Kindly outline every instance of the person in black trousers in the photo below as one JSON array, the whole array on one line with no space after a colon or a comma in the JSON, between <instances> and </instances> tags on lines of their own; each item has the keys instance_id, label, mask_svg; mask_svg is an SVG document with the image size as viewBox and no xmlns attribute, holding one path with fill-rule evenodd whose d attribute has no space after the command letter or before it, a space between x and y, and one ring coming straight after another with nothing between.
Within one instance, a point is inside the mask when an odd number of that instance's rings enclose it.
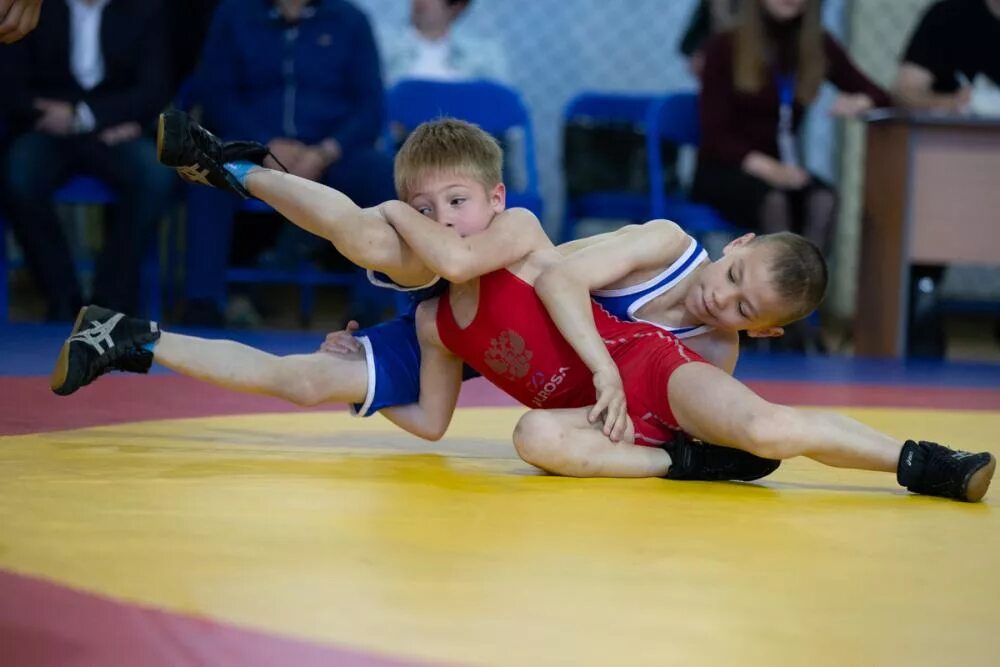
<instances>
[{"instance_id":1,"label":"person in black trousers","mask_svg":"<svg viewBox=\"0 0 1000 667\"><path fill-rule=\"evenodd\" d=\"M157 164L154 141L147 134L171 94L168 47L162 0L67 0L47 3L37 29L21 41L0 50L0 123L10 131L10 146L4 157L4 198L16 238L24 249L25 261L47 300L47 320L72 319L83 300L69 245L57 218L52 196L71 175L88 174L100 178L113 190L117 200L109 213L103 249L97 263L92 300L117 309L137 308L140 260L169 201L175 183L172 175Z\"/></svg>"}]
</instances>

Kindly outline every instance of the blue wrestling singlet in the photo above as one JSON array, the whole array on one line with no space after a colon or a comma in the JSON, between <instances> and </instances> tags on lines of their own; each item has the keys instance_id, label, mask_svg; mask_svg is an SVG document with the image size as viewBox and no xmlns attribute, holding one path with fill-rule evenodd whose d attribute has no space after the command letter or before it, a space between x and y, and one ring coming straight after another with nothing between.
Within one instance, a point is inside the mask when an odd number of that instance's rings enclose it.
<instances>
[{"instance_id":1,"label":"blue wrestling singlet","mask_svg":"<svg viewBox=\"0 0 1000 667\"><path fill-rule=\"evenodd\" d=\"M449 284L438 277L425 285L416 287L405 287L397 284L384 274L368 270L368 278L373 285L406 293L410 299L409 306L402 315L383 323L357 331L354 335L364 347L368 374L368 389L364 403L351 405L352 411L359 416L371 416L383 408L417 403L420 393L420 353L415 320L415 309L420 302L441 295ZM478 377L478 373L469 367L463 366L463 380Z\"/></svg>"},{"instance_id":2,"label":"blue wrestling singlet","mask_svg":"<svg viewBox=\"0 0 1000 667\"><path fill-rule=\"evenodd\" d=\"M689 246L679 258L662 272L639 285L609 290L596 290L592 292L592 298L611 314L622 320L648 323L670 332L680 339L692 337L711 331L711 327L704 325L693 327L673 327L641 319L635 314L642 306L675 286L707 258L707 252L693 237Z\"/></svg>"}]
</instances>

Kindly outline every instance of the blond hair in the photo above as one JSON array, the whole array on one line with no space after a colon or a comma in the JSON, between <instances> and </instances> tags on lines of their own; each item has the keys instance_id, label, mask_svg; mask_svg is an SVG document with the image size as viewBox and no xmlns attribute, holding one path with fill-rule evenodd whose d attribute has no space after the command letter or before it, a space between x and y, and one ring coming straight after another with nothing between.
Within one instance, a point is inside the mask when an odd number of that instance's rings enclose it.
<instances>
[{"instance_id":1,"label":"blond hair","mask_svg":"<svg viewBox=\"0 0 1000 667\"><path fill-rule=\"evenodd\" d=\"M453 118L443 117L420 124L407 138L395 157L394 169L395 183L398 196L406 202L410 199L419 180L430 174L445 174L469 177L480 183L488 192L502 181L503 153L496 139L475 124Z\"/></svg>"},{"instance_id":2,"label":"blond hair","mask_svg":"<svg viewBox=\"0 0 1000 667\"><path fill-rule=\"evenodd\" d=\"M770 76L776 62L769 62L768 54L774 52L766 43L764 10L761 5L761 0L744 0L741 17L734 30L734 54L733 71L736 90L753 95L761 90L765 76ZM809 105L817 94L819 88L826 76L827 65L824 48L819 0L806 0L804 12L801 17L796 37L797 41L795 55L795 98L803 105Z\"/></svg>"},{"instance_id":3,"label":"blond hair","mask_svg":"<svg viewBox=\"0 0 1000 667\"><path fill-rule=\"evenodd\" d=\"M828 268L822 253L815 244L801 236L789 231L757 236L751 243L766 245L771 251L770 263L772 284L780 297L788 303L789 310L776 325L781 326L804 318L817 308L824 298L828 282Z\"/></svg>"}]
</instances>

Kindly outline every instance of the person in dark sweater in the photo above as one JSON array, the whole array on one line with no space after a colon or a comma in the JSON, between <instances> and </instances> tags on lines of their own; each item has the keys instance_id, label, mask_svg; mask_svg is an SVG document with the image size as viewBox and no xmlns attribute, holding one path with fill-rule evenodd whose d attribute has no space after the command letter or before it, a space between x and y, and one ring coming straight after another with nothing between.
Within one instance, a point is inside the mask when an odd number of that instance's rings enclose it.
<instances>
[{"instance_id":1,"label":"person in dark sweater","mask_svg":"<svg viewBox=\"0 0 1000 667\"><path fill-rule=\"evenodd\" d=\"M384 121L384 95L379 59L369 21L363 12L347 0L223 0L215 13L192 85L192 102L201 103L205 120L224 138L252 139L264 143L292 174L337 188L365 207L394 198L391 157L374 147ZM195 324L218 324L226 297L225 274L237 202L222 192L200 188L189 191L188 202L186 299L185 321Z\"/></svg>"},{"instance_id":2,"label":"person in dark sweater","mask_svg":"<svg viewBox=\"0 0 1000 667\"><path fill-rule=\"evenodd\" d=\"M838 116L852 116L876 106L891 106L890 97L856 68L841 46L820 25L820 0L749 0L743 3L743 15L734 30L714 36L707 45L700 104L702 135L698 166L692 192L694 198L713 206L734 223L763 232L797 231L828 253L835 217L836 196L830 187L804 169L797 151L797 133L805 111L816 97L821 82L829 79L841 92L830 111Z\"/></svg>"}]
</instances>

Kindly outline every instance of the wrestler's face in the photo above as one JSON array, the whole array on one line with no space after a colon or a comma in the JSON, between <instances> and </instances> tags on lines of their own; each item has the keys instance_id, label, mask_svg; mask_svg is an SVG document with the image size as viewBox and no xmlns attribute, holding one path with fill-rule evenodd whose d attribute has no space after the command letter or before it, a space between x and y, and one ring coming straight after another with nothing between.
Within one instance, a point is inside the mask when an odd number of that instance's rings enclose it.
<instances>
[{"instance_id":1,"label":"wrestler's face","mask_svg":"<svg viewBox=\"0 0 1000 667\"><path fill-rule=\"evenodd\" d=\"M782 335L782 329L774 325L785 317L789 309L785 301L774 288L772 278L771 249L765 244L750 244L755 235L747 234L733 241L726 247L722 258L701 268L685 298L685 307L702 322L720 330L733 331L746 330L752 338Z\"/></svg>"},{"instance_id":2,"label":"wrestler's face","mask_svg":"<svg viewBox=\"0 0 1000 667\"><path fill-rule=\"evenodd\" d=\"M454 230L462 237L482 232L497 214L503 211L505 206L505 187L502 182L489 189L475 179L466 176L444 173L428 174L417 182L407 203L424 215Z\"/></svg>"}]
</instances>

